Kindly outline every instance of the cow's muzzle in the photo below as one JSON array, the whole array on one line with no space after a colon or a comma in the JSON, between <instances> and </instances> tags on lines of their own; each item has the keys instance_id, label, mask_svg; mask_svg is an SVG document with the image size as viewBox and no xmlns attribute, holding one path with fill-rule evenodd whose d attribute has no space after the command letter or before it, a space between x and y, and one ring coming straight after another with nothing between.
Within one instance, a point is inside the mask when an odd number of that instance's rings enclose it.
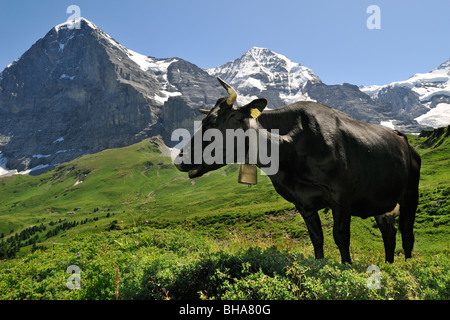
<instances>
[{"instance_id":1,"label":"cow's muzzle","mask_svg":"<svg viewBox=\"0 0 450 320\"><path fill-rule=\"evenodd\" d=\"M189 178L192 179L202 176L204 172L203 171L203 167L202 165L198 165L198 166L194 168L189 170L188 173Z\"/></svg>"},{"instance_id":2,"label":"cow's muzzle","mask_svg":"<svg viewBox=\"0 0 450 320\"><path fill-rule=\"evenodd\" d=\"M201 164L186 164L182 162L178 163L176 160L174 166L180 171L183 172L188 172L188 175L191 179L199 177L203 175L204 171L203 165ZM182 157L182 153L180 153L179 157Z\"/></svg>"}]
</instances>

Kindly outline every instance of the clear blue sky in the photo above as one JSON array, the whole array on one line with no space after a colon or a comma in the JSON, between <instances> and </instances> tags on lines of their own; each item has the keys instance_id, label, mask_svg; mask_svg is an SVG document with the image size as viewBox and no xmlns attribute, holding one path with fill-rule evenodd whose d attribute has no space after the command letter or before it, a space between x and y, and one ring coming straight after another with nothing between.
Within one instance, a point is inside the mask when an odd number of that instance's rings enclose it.
<instances>
[{"instance_id":1,"label":"clear blue sky","mask_svg":"<svg viewBox=\"0 0 450 320\"><path fill-rule=\"evenodd\" d=\"M17 58L55 25L66 21L69 16L66 12L68 6L74 4L80 7L82 16L90 20L125 46L142 54L160 58L179 56L201 67L214 67L239 57L253 46L266 47L310 68L327 84L339 84L345 82L361 85L382 84L406 79L417 72L428 72L450 58L450 0L405 1L401 0L317 0L313 1L287 0L147 0L111 1L97 0L47 0L35 1L23 0L5 1L0 2L0 71ZM381 13L381 30L369 30L365 24L370 15L366 12L368 5L378 5Z\"/></svg>"}]
</instances>

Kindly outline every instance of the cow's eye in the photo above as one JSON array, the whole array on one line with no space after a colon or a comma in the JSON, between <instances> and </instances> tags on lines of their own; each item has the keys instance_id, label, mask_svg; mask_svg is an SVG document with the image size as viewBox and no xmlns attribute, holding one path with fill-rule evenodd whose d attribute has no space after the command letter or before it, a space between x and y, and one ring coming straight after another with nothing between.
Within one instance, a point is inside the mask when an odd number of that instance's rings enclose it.
<instances>
[{"instance_id":1,"label":"cow's eye","mask_svg":"<svg viewBox=\"0 0 450 320\"><path fill-rule=\"evenodd\" d=\"M241 114L237 113L234 113L229 116L228 121L230 123L238 123L243 118Z\"/></svg>"},{"instance_id":2,"label":"cow's eye","mask_svg":"<svg viewBox=\"0 0 450 320\"><path fill-rule=\"evenodd\" d=\"M202 126L206 128L213 127L216 122L216 118L212 116L208 115L207 117L202 120Z\"/></svg>"}]
</instances>

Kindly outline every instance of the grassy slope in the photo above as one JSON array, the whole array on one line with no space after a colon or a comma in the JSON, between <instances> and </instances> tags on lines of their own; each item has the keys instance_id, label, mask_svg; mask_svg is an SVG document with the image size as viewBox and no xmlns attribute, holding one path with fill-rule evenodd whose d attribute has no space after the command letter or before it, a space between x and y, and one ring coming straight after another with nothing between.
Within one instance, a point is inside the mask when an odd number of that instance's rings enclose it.
<instances>
[{"instance_id":1,"label":"grassy slope","mask_svg":"<svg viewBox=\"0 0 450 320\"><path fill-rule=\"evenodd\" d=\"M421 176L419 188L420 190L420 197L415 226L417 241L416 247L423 248L427 250L439 250L450 247L450 203L449 199L450 191L450 127L442 128L430 132L430 135L422 137L416 136L410 136L410 142L421 155L422 159Z\"/></svg>"},{"instance_id":2,"label":"grassy slope","mask_svg":"<svg viewBox=\"0 0 450 320\"><path fill-rule=\"evenodd\" d=\"M251 213L258 214L273 210L285 209L293 207L281 198L273 189L268 178L260 175L258 187L251 188L237 183L237 166L228 166L194 181L187 178L186 174L177 171L172 164L170 158L162 156L157 140L146 140L140 143L124 148L107 150L94 155L90 155L62 165L53 170L39 176L14 176L0 179L0 232L8 236L12 230L16 233L29 226L60 219L75 220L82 220L96 216L102 216L108 212L114 215L108 220L98 222L104 226L113 219L123 221L124 225L138 223L148 219L154 223L173 223L189 217L204 217L212 215ZM72 215L66 215L77 207L83 208ZM96 226L90 225L91 232ZM83 231L80 226L76 231Z\"/></svg>"},{"instance_id":3,"label":"grassy slope","mask_svg":"<svg viewBox=\"0 0 450 320\"><path fill-rule=\"evenodd\" d=\"M264 248L275 246L278 253L288 251L284 258L290 261L282 270L293 270L293 261L299 264L298 255L311 256L312 248L303 221L293 210L293 206L284 200L276 193L267 177L260 175L258 185L251 188L237 183L237 166L228 166L196 180L192 181L173 167L169 158L162 156L157 140L151 139L125 148L109 150L75 160L37 177L25 176L16 176L0 179L0 233L11 236L27 227L61 219L69 221L81 221L87 218L90 222L75 227L48 239L44 237L45 232L39 235L39 242L50 249L56 243L66 244L43 253L38 251L28 256L31 246L23 247L19 253L25 260L17 259L1 262L5 266L16 266L18 277L36 277L31 264L41 253L44 260L54 255L68 263L63 257L76 249L70 244L75 243L94 252L95 259L84 266L89 269L97 261L110 265L118 264L140 273L137 277L143 281L149 271L142 266L135 270L131 265L137 265L136 257L150 263L162 245L148 244L145 252L139 249L138 243L160 232L162 238L171 236L170 229L187 239L177 244L187 250L182 254L163 251L161 258L166 263L167 254L176 261L194 262L205 248L188 240L190 234L200 243L210 243L216 253L224 251L232 257L236 254L240 255L253 246ZM450 207L448 199L450 193L449 178L450 140L447 129L433 137L408 137L422 156L421 198L416 222L416 256L428 256L444 252L448 260ZM381 236L372 219L355 218L352 222L352 238L351 247L356 265L382 261L383 247ZM324 227L327 256L338 262L338 254L333 242L331 232L332 224L331 213L325 211L320 214ZM136 242L136 252L129 248L127 258L113 257L103 258L101 253L120 250ZM123 231L117 230L117 238L110 241L111 233L103 231L116 219ZM65 214L76 207L83 207L73 215ZM85 298L90 294L87 290L79 298ZM306 268L316 268L312 261ZM90 247L90 242L96 242L98 246ZM397 252L402 251L399 241ZM218 248L223 241L227 246ZM409 291L405 297L415 295ZM62 297L57 294L47 298ZM163 298L161 293L155 298ZM98 221L91 220L98 216ZM114 277L113 269L110 276Z\"/></svg>"}]
</instances>

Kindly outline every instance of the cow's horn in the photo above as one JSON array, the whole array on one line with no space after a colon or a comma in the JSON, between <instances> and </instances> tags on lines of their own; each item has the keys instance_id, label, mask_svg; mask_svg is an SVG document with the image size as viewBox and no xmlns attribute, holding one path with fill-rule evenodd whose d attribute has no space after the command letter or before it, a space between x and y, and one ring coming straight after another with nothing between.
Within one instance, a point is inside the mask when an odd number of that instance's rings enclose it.
<instances>
[{"instance_id":1,"label":"cow's horn","mask_svg":"<svg viewBox=\"0 0 450 320\"><path fill-rule=\"evenodd\" d=\"M237 94L235 90L228 84L219 77L218 76L218 80L227 91L229 95L229 97L227 100L227 104L229 105L233 105L237 98Z\"/></svg>"}]
</instances>

